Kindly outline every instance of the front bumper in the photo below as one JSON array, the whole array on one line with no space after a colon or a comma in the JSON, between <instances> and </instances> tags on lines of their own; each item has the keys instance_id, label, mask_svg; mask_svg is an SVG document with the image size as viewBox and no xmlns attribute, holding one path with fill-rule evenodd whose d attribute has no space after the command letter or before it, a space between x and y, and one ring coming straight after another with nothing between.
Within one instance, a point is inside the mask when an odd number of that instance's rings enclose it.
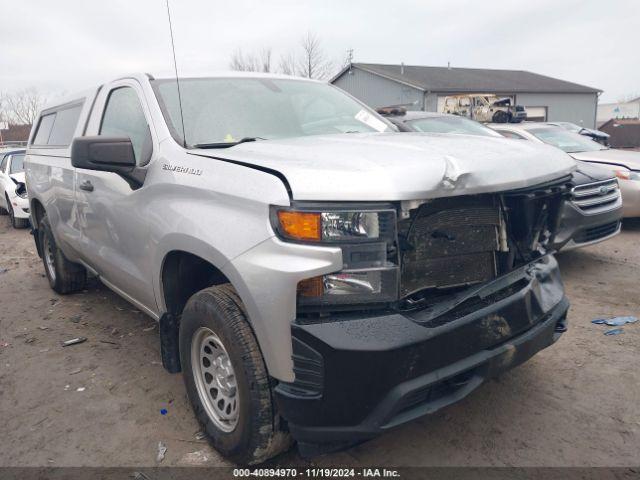
<instances>
[{"instance_id":1,"label":"front bumper","mask_svg":"<svg viewBox=\"0 0 640 480\"><path fill-rule=\"evenodd\" d=\"M619 180L620 191L622 196L623 206L623 218L636 217L640 217L640 181L636 180Z\"/></svg>"},{"instance_id":2,"label":"front bumper","mask_svg":"<svg viewBox=\"0 0 640 480\"><path fill-rule=\"evenodd\" d=\"M417 312L351 316L336 316L323 319L323 323L292 325L295 382L279 384L275 390L280 413L287 419L291 433L303 450L320 444L322 449L340 448L370 438L391 428L444 407L463 398L486 380L527 360L537 352L555 342L564 330L569 303L564 294L556 260L551 256L547 256L482 286L470 289L454 301Z\"/></svg>"},{"instance_id":3,"label":"front bumper","mask_svg":"<svg viewBox=\"0 0 640 480\"><path fill-rule=\"evenodd\" d=\"M17 195L13 195L9 201L11 202L13 211L16 218L24 219L29 218L30 214L29 213L29 202L27 198L23 198Z\"/></svg>"},{"instance_id":4,"label":"front bumper","mask_svg":"<svg viewBox=\"0 0 640 480\"><path fill-rule=\"evenodd\" d=\"M622 205L621 204L610 210L593 214L586 214L578 209L572 202L566 200L561 211L560 227L554 241L553 247L557 250L563 249L566 250L589 245L606 240L618 234L621 228L621 220L623 213Z\"/></svg>"},{"instance_id":5,"label":"front bumper","mask_svg":"<svg viewBox=\"0 0 640 480\"><path fill-rule=\"evenodd\" d=\"M527 119L527 115L526 111L518 111L512 110L512 123L518 123L523 121Z\"/></svg>"}]
</instances>

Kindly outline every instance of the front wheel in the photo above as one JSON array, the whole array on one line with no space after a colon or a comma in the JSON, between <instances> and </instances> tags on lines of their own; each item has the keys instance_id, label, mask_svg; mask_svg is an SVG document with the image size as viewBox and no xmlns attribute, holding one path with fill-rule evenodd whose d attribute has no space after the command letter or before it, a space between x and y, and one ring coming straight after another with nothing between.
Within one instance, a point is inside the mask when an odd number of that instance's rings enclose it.
<instances>
[{"instance_id":1,"label":"front wheel","mask_svg":"<svg viewBox=\"0 0 640 480\"><path fill-rule=\"evenodd\" d=\"M10 218L11 224L15 229L20 229L27 228L29 224L29 219L17 218L16 219L14 210L8 197L6 197L7 211Z\"/></svg>"},{"instance_id":2,"label":"front wheel","mask_svg":"<svg viewBox=\"0 0 640 480\"><path fill-rule=\"evenodd\" d=\"M287 449L290 445L289 435L285 432L273 401L269 377L255 337L249 325L240 299L229 284L206 288L190 298L183 312L180 323L179 340L180 357L186 390L197 418L215 448L222 454L239 464L246 465L260 463Z\"/></svg>"},{"instance_id":3,"label":"front wheel","mask_svg":"<svg viewBox=\"0 0 640 480\"><path fill-rule=\"evenodd\" d=\"M500 110L497 110L493 115L492 119L493 123L509 123L510 117L508 113L504 111Z\"/></svg>"}]
</instances>

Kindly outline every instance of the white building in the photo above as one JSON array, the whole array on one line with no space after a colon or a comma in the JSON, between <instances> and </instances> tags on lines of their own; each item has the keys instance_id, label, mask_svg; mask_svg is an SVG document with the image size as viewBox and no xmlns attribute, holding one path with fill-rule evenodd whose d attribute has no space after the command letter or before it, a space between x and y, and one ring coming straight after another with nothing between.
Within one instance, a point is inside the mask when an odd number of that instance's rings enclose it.
<instances>
[{"instance_id":1,"label":"white building","mask_svg":"<svg viewBox=\"0 0 640 480\"><path fill-rule=\"evenodd\" d=\"M599 126L611 119L636 119L640 118L640 96L627 102L613 103L598 104L597 115L597 124Z\"/></svg>"}]
</instances>

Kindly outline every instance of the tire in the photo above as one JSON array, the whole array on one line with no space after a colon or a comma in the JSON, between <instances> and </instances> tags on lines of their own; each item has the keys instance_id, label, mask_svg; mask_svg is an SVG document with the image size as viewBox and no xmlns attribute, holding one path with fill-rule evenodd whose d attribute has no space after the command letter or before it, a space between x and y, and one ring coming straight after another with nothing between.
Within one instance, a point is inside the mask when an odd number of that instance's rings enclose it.
<instances>
[{"instance_id":1,"label":"tire","mask_svg":"<svg viewBox=\"0 0 640 480\"><path fill-rule=\"evenodd\" d=\"M185 386L195 414L214 448L226 457L241 465L248 465L260 463L288 449L291 443L288 433L281 427L283 421L278 414L273 400L269 376L255 337L249 325L241 302L235 291L229 284L207 288L193 295L187 303L182 315L179 330L179 350Z\"/></svg>"},{"instance_id":2,"label":"tire","mask_svg":"<svg viewBox=\"0 0 640 480\"><path fill-rule=\"evenodd\" d=\"M493 115L492 120L495 123L508 123L509 121L509 115L508 113L501 110L497 110Z\"/></svg>"},{"instance_id":3,"label":"tire","mask_svg":"<svg viewBox=\"0 0 640 480\"><path fill-rule=\"evenodd\" d=\"M13 208L8 197L6 197L6 201L8 210L8 214L13 228L18 229L23 229L29 226L29 219L16 218L14 212Z\"/></svg>"},{"instance_id":4,"label":"tire","mask_svg":"<svg viewBox=\"0 0 640 480\"><path fill-rule=\"evenodd\" d=\"M42 256L45 272L51 288L59 294L67 294L82 290L86 283L87 274L86 270L83 266L69 261L58 247L53 236L46 213L40 221L38 232L40 245L42 246Z\"/></svg>"}]
</instances>

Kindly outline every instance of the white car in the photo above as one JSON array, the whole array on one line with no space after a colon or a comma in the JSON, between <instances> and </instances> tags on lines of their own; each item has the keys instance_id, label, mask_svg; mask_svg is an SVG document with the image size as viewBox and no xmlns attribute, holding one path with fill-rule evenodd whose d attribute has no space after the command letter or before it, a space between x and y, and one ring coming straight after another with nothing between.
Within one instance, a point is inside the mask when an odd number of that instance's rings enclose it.
<instances>
[{"instance_id":1,"label":"white car","mask_svg":"<svg viewBox=\"0 0 640 480\"><path fill-rule=\"evenodd\" d=\"M17 150L15 148L0 150L0 191L2 195L0 199L0 215L8 214L10 217L13 228L25 228L29 226L29 205L25 183L25 176L23 163L25 155L25 149Z\"/></svg>"},{"instance_id":2,"label":"white car","mask_svg":"<svg viewBox=\"0 0 640 480\"><path fill-rule=\"evenodd\" d=\"M593 164L610 169L618 179L623 202L623 217L640 217L640 152L616 149L611 149L584 136L564 129L560 127L538 122L525 122L520 124L489 124L490 127L509 138L530 140L555 146L566 152L576 160Z\"/></svg>"}]
</instances>

